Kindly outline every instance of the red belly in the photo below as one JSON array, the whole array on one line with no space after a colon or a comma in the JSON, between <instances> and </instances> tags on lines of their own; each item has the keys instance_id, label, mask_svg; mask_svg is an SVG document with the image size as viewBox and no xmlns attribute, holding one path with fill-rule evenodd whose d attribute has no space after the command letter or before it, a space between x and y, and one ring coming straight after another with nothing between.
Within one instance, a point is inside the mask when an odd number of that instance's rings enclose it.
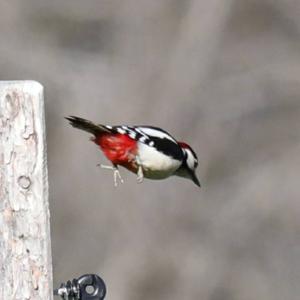
<instances>
[{"instance_id":1,"label":"red belly","mask_svg":"<svg viewBox=\"0 0 300 300\"><path fill-rule=\"evenodd\" d=\"M114 164L123 166L134 172L136 171L135 163L135 159L137 152L137 145L136 141L130 138L129 136L121 134L103 134L95 138L94 142L99 145L101 149L104 153L107 158Z\"/></svg>"}]
</instances>

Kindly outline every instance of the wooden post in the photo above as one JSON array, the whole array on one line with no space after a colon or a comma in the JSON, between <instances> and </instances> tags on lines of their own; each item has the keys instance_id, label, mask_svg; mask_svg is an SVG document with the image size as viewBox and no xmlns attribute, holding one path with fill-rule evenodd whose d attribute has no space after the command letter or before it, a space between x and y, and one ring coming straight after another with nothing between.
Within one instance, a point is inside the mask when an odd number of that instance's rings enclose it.
<instances>
[{"instance_id":1,"label":"wooden post","mask_svg":"<svg viewBox=\"0 0 300 300\"><path fill-rule=\"evenodd\" d=\"M43 88L39 83L32 81L22 81L18 82L0 82L0 299L7 300L48 300L52 299L52 273L49 218L45 130Z\"/></svg>"}]
</instances>

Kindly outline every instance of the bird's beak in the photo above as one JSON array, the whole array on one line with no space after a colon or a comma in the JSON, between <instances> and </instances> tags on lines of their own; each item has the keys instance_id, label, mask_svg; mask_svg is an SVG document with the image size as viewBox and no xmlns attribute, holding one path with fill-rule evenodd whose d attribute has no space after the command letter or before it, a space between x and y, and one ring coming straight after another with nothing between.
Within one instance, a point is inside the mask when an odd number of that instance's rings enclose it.
<instances>
[{"instance_id":1,"label":"bird's beak","mask_svg":"<svg viewBox=\"0 0 300 300\"><path fill-rule=\"evenodd\" d=\"M201 187L201 185L197 177L195 172L192 172L191 175L191 177L193 181L197 186Z\"/></svg>"}]
</instances>

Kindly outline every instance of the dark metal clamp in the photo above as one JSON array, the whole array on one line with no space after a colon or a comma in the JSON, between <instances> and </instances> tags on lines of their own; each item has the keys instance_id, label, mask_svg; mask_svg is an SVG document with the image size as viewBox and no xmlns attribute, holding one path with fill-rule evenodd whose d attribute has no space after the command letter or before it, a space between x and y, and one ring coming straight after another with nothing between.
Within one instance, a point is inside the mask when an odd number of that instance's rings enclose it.
<instances>
[{"instance_id":1,"label":"dark metal clamp","mask_svg":"<svg viewBox=\"0 0 300 300\"><path fill-rule=\"evenodd\" d=\"M77 279L73 279L72 281L67 281L67 283L62 283L60 287L54 290L54 295L60 296L63 300L104 300L106 293L106 286L103 280L98 276L94 274L87 274L82 276Z\"/></svg>"}]
</instances>

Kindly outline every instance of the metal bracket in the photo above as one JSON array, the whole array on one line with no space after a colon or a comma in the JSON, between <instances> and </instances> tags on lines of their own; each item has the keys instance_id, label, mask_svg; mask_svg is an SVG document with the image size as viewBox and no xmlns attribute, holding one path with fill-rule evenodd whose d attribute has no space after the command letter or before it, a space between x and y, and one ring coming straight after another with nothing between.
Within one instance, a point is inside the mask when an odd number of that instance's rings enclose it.
<instances>
[{"instance_id":1,"label":"metal bracket","mask_svg":"<svg viewBox=\"0 0 300 300\"><path fill-rule=\"evenodd\" d=\"M73 279L72 282L67 280L67 283L62 283L60 288L54 290L54 295L60 296L63 300L104 300L106 293L106 287L104 281L98 276L94 274L87 274L82 276L77 279Z\"/></svg>"}]
</instances>

